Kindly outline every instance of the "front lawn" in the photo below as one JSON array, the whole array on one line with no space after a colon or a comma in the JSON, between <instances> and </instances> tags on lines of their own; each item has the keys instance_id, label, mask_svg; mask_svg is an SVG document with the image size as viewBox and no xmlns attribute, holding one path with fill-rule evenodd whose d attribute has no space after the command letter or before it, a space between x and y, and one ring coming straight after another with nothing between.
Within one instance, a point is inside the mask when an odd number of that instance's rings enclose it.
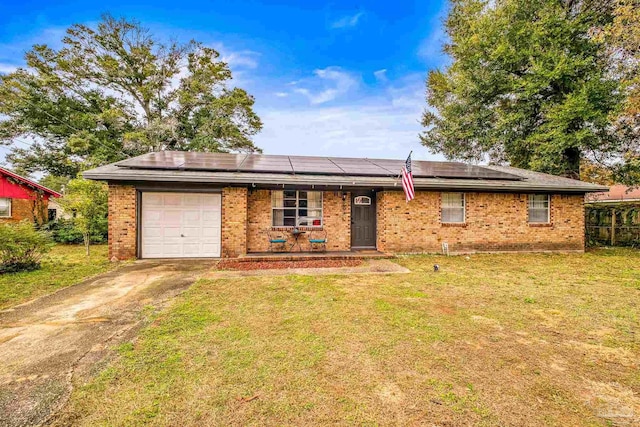
<instances>
[{"instance_id":1,"label":"front lawn","mask_svg":"<svg viewBox=\"0 0 640 427\"><path fill-rule=\"evenodd\" d=\"M413 272L401 275L308 276L256 277L209 280L203 279L182 294L170 308L152 315L152 324L141 332L138 340L118 347L119 356L89 384L77 385L66 408L56 422L60 425L235 425L239 426L314 425L579 426L634 425L640 421L640 325L640 252L629 250L601 250L587 254L475 255L470 257L412 256L397 260ZM434 262L440 265L440 272L433 272Z\"/></svg>"},{"instance_id":2,"label":"front lawn","mask_svg":"<svg viewBox=\"0 0 640 427\"><path fill-rule=\"evenodd\" d=\"M91 257L86 257L84 245L56 245L43 259L42 268L34 271L18 273L0 274L0 310L29 300L67 286L75 284L90 276L107 271L115 266L108 261L107 250L107 245L96 245L91 247Z\"/></svg>"}]
</instances>

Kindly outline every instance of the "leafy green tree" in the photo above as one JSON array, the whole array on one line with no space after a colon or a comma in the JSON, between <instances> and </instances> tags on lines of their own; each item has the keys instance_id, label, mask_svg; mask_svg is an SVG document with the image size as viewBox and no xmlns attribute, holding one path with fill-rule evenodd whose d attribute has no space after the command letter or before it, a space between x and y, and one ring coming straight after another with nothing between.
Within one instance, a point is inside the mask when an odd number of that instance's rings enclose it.
<instances>
[{"instance_id":1,"label":"leafy green tree","mask_svg":"<svg viewBox=\"0 0 640 427\"><path fill-rule=\"evenodd\" d=\"M495 162L508 162L513 166L578 178L581 159L587 158L600 162L621 160L628 148L611 126L611 118L617 114L623 98L617 76L611 73L603 42L592 35L612 21L612 7L609 1L539 0L453 0L445 26L450 40L443 48L453 61L444 69L430 72L427 82L427 100L429 107L424 113L422 122L426 129L420 138L425 146L450 158L471 161L489 160Z\"/></svg>"},{"instance_id":2,"label":"leafy green tree","mask_svg":"<svg viewBox=\"0 0 640 427\"><path fill-rule=\"evenodd\" d=\"M81 231L86 249L87 257L90 253L91 236L101 232L105 227L107 222L108 206L108 192L106 184L81 178L77 178L69 181L66 188L66 193L64 197L58 200L66 211L74 214L73 220L75 227Z\"/></svg>"},{"instance_id":3,"label":"leafy green tree","mask_svg":"<svg viewBox=\"0 0 640 427\"><path fill-rule=\"evenodd\" d=\"M38 181L39 183L44 186L57 192L62 193L66 187L66 186L71 179L65 176L46 175Z\"/></svg>"},{"instance_id":4,"label":"leafy green tree","mask_svg":"<svg viewBox=\"0 0 640 427\"><path fill-rule=\"evenodd\" d=\"M638 0L614 0L615 7L613 13L613 21L609 23L599 35L601 40L607 44L609 56L615 72L620 76L626 98L619 116L614 121L616 132L622 143L626 145L621 161L614 164L613 173L616 181L630 185L636 186L640 185L640 16Z\"/></svg>"},{"instance_id":5,"label":"leafy green tree","mask_svg":"<svg viewBox=\"0 0 640 427\"><path fill-rule=\"evenodd\" d=\"M137 22L105 16L95 28L78 24L70 26L59 50L43 45L35 45L26 55L26 67L0 77L0 113L9 119L0 122L0 141L9 144L16 138L34 137L31 148L14 147L8 158L19 170L26 172L42 171L55 176L75 177L82 170L153 150L256 151L252 138L263 125L253 110L254 98L242 89L229 86L232 72L216 50L196 42L163 44Z\"/></svg>"}]
</instances>

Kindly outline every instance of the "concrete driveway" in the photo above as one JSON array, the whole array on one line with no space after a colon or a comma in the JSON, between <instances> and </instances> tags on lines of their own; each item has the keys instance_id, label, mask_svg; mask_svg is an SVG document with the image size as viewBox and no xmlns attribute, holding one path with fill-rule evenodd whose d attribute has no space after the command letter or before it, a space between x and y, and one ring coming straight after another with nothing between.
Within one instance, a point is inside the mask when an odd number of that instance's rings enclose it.
<instances>
[{"instance_id":1,"label":"concrete driveway","mask_svg":"<svg viewBox=\"0 0 640 427\"><path fill-rule=\"evenodd\" d=\"M67 400L73 384L96 373L106 362L105 358L113 346L134 336L144 320L140 311L147 306L159 307L168 304L172 298L187 288L213 265L210 260L182 260L178 262L156 262L140 261L20 306L0 312L0 426L37 425L47 421Z\"/></svg>"}]
</instances>

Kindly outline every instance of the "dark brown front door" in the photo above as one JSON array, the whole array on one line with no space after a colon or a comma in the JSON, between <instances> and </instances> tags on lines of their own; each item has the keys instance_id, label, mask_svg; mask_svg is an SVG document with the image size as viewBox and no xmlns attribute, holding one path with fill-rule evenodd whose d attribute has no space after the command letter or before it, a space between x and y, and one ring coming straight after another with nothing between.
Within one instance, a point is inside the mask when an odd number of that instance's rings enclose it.
<instances>
[{"instance_id":1,"label":"dark brown front door","mask_svg":"<svg viewBox=\"0 0 640 427\"><path fill-rule=\"evenodd\" d=\"M352 192L351 209L351 244L352 248L376 248L376 216L375 193L371 192L362 193Z\"/></svg>"}]
</instances>

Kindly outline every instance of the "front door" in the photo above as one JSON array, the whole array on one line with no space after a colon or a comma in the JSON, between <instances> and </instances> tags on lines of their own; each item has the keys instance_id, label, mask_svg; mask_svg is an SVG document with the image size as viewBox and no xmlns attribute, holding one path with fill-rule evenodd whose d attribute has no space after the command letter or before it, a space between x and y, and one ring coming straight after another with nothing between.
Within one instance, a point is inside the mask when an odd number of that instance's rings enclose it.
<instances>
[{"instance_id":1,"label":"front door","mask_svg":"<svg viewBox=\"0 0 640 427\"><path fill-rule=\"evenodd\" d=\"M371 192L362 193L352 192L351 209L351 246L356 249L361 248L376 248L376 216L375 193Z\"/></svg>"}]
</instances>

